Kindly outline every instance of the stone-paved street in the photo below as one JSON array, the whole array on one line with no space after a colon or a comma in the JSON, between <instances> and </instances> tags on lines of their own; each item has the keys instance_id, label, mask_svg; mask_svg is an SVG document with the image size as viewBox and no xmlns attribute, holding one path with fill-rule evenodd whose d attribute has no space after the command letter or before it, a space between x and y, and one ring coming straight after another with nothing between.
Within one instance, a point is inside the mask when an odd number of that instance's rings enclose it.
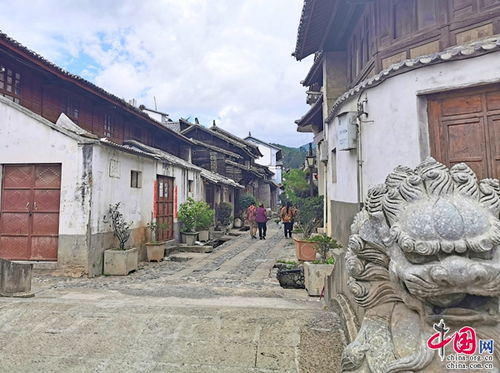
<instances>
[{"instance_id":1,"label":"stone-paved street","mask_svg":"<svg viewBox=\"0 0 500 373\"><path fill-rule=\"evenodd\" d=\"M188 254L193 259L183 262L167 261L159 263L147 263L138 271L125 277L71 278L54 277L43 273L36 273L33 284L37 296L27 299L0 298L0 372L278 372L337 372L343 340L336 315L326 310L318 299L307 297L305 290L285 290L279 286L272 268L277 259L293 259L294 253L292 242L283 238L273 223L269 223L268 240L251 240L247 234L234 239L217 248L211 254Z\"/></svg>"}]
</instances>

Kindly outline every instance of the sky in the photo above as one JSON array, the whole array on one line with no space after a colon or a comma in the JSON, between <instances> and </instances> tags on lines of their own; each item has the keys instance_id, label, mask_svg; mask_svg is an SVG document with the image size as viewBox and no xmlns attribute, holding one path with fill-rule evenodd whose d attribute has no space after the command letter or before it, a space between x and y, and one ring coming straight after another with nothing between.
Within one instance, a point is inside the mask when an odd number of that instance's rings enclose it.
<instances>
[{"instance_id":1,"label":"sky","mask_svg":"<svg viewBox=\"0 0 500 373\"><path fill-rule=\"evenodd\" d=\"M213 119L221 127L241 137L247 136L249 131L260 140L292 146L299 146L311 141L312 135L297 133L294 121L307 112L305 88L300 85L312 63L311 57L298 63L291 55L294 49L303 0L40 0L1 1L0 29L11 37L58 65L127 100L135 98L138 103L154 109L168 113L172 119L197 117L203 125L211 125Z\"/></svg>"}]
</instances>

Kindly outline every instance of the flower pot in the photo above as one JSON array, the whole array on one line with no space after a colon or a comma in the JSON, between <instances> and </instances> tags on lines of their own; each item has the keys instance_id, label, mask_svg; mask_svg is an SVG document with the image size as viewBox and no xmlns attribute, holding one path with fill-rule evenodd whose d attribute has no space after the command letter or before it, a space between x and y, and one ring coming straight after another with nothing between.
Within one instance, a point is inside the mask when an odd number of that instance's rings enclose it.
<instances>
[{"instance_id":1,"label":"flower pot","mask_svg":"<svg viewBox=\"0 0 500 373\"><path fill-rule=\"evenodd\" d=\"M325 280L327 276L331 275L334 268L334 264L315 264L306 262L304 265L304 277L305 287L307 291L310 296L320 296L322 292L324 286Z\"/></svg>"},{"instance_id":2,"label":"flower pot","mask_svg":"<svg viewBox=\"0 0 500 373\"><path fill-rule=\"evenodd\" d=\"M153 261L157 261L158 262L164 259L165 253L165 243L163 242L160 242L156 243L146 243L147 257L147 258L149 262Z\"/></svg>"},{"instance_id":3,"label":"flower pot","mask_svg":"<svg viewBox=\"0 0 500 373\"><path fill-rule=\"evenodd\" d=\"M222 230L213 230L210 232L212 239L216 240L219 239L226 234L226 232Z\"/></svg>"},{"instance_id":4,"label":"flower pot","mask_svg":"<svg viewBox=\"0 0 500 373\"><path fill-rule=\"evenodd\" d=\"M138 248L132 248L127 250L121 250L113 249L105 250L104 255L104 275L127 275L132 271L137 270L138 264Z\"/></svg>"},{"instance_id":5,"label":"flower pot","mask_svg":"<svg viewBox=\"0 0 500 373\"><path fill-rule=\"evenodd\" d=\"M182 242L190 246L194 245L194 244L198 237L198 232L181 232Z\"/></svg>"},{"instance_id":6,"label":"flower pot","mask_svg":"<svg viewBox=\"0 0 500 373\"><path fill-rule=\"evenodd\" d=\"M296 256L298 260L305 261L312 261L316 259L316 255L318 243L308 241L306 240L298 239L294 238L294 243L296 252Z\"/></svg>"},{"instance_id":7,"label":"flower pot","mask_svg":"<svg viewBox=\"0 0 500 373\"><path fill-rule=\"evenodd\" d=\"M302 289L304 288L304 273L302 268L298 268L294 269L283 269L279 270L277 274L277 278L279 282L281 287L285 288Z\"/></svg>"},{"instance_id":8,"label":"flower pot","mask_svg":"<svg viewBox=\"0 0 500 373\"><path fill-rule=\"evenodd\" d=\"M242 226L242 220L239 218L235 218L234 220L233 227L236 228L241 228Z\"/></svg>"},{"instance_id":9,"label":"flower pot","mask_svg":"<svg viewBox=\"0 0 500 373\"><path fill-rule=\"evenodd\" d=\"M198 233L198 240L204 242L209 241L210 237L209 230L200 230Z\"/></svg>"}]
</instances>

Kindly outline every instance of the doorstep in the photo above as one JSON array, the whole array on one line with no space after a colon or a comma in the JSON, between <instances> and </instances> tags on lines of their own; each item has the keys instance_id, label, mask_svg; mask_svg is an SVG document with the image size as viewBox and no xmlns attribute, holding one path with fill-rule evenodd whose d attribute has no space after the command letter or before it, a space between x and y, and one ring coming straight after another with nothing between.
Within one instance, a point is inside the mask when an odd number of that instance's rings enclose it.
<instances>
[{"instance_id":1,"label":"doorstep","mask_svg":"<svg viewBox=\"0 0 500 373\"><path fill-rule=\"evenodd\" d=\"M55 270L59 267L57 261L27 261L15 260L14 263L31 264L33 265L33 269L36 270Z\"/></svg>"}]
</instances>

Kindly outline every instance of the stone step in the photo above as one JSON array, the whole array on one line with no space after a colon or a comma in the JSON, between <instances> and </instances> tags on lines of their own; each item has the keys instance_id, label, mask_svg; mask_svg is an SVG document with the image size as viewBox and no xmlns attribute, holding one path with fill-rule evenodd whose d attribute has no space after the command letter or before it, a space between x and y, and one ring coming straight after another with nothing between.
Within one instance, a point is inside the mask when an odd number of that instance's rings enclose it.
<instances>
[{"instance_id":1,"label":"stone step","mask_svg":"<svg viewBox=\"0 0 500 373\"><path fill-rule=\"evenodd\" d=\"M210 245L185 245L181 244L173 247L167 248L167 256L171 256L172 254L181 252L200 253L210 253L213 251L213 247Z\"/></svg>"}]
</instances>

